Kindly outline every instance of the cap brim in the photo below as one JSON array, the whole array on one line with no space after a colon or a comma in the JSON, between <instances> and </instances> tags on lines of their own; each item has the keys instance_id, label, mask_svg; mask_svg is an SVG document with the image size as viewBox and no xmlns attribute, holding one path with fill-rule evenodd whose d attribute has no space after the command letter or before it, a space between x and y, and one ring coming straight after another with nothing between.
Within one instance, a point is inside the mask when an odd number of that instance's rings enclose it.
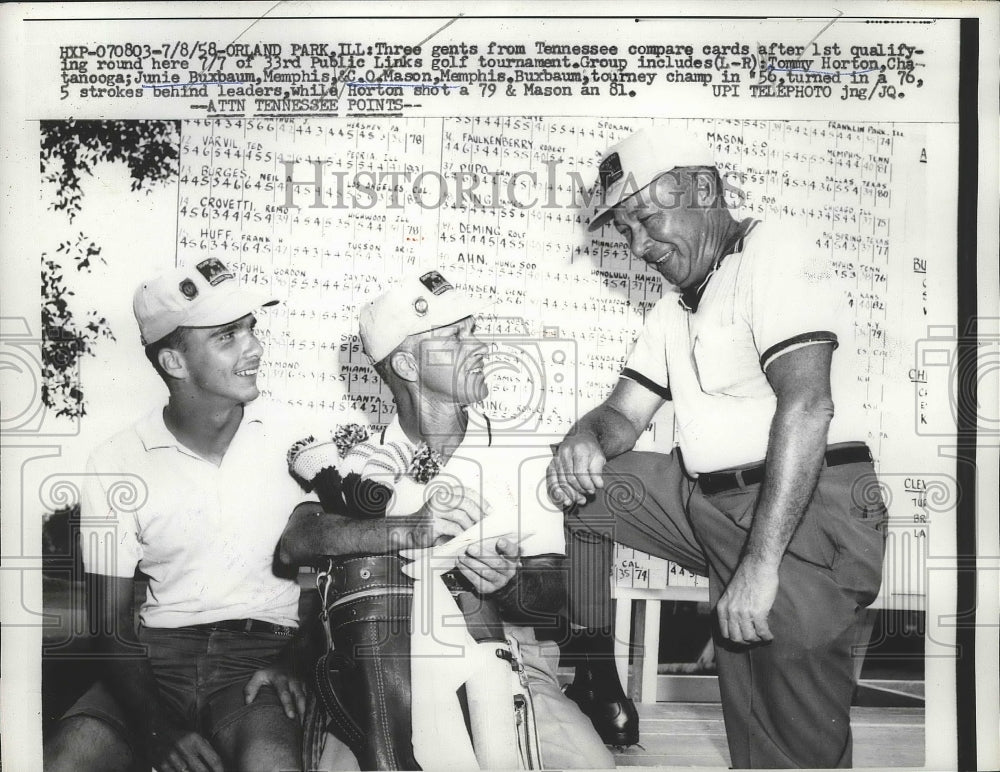
<instances>
[{"instance_id":1,"label":"cap brim","mask_svg":"<svg viewBox=\"0 0 1000 772\"><path fill-rule=\"evenodd\" d=\"M647 188L663 172L650 176L646 183L640 186L631 174L622 181L615 183L608 192L610 196L606 195L604 205L598 208L596 215L588 227L588 232L593 232L608 223L612 218L616 207L626 200L636 195ZM610 198L611 204L606 200ZM629 182L633 183L631 188Z\"/></svg>"},{"instance_id":2,"label":"cap brim","mask_svg":"<svg viewBox=\"0 0 1000 772\"><path fill-rule=\"evenodd\" d=\"M613 195L617 199L613 204L607 205L600 209L588 227L588 232L594 232L609 222L613 217L615 208L617 207L624 201L639 193L651 184L652 180L640 189L636 190L630 191L624 186Z\"/></svg>"},{"instance_id":3,"label":"cap brim","mask_svg":"<svg viewBox=\"0 0 1000 772\"><path fill-rule=\"evenodd\" d=\"M597 214L588 226L588 232L593 232L606 224L613 218L614 210L625 201L637 195L651 186L659 177L679 167L673 166L650 175L648 181L640 187L629 188L626 184L614 193L615 202L598 209Z\"/></svg>"},{"instance_id":4,"label":"cap brim","mask_svg":"<svg viewBox=\"0 0 1000 772\"><path fill-rule=\"evenodd\" d=\"M588 226L588 232L593 232L599 229L609 222L613 216L614 205L599 211Z\"/></svg>"},{"instance_id":5,"label":"cap brim","mask_svg":"<svg viewBox=\"0 0 1000 772\"><path fill-rule=\"evenodd\" d=\"M266 295L239 288L225 296L213 300L211 306L190 316L181 326L190 327L213 327L227 324L237 320L261 308L276 305L279 301Z\"/></svg>"}]
</instances>

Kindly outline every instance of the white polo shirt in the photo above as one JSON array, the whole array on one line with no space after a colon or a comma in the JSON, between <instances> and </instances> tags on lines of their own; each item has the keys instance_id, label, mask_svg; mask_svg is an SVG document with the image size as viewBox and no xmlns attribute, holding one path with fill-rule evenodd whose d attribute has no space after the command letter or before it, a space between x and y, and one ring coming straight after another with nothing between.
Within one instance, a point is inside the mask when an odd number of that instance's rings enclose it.
<instances>
[{"instance_id":1,"label":"white polo shirt","mask_svg":"<svg viewBox=\"0 0 1000 772\"><path fill-rule=\"evenodd\" d=\"M549 448L493 447L484 435L468 433L452 456L428 484L419 483L404 473L418 447L408 439L396 416L390 425L347 453L339 470L344 477L353 472L391 488L394 492L386 508L386 516L415 514L436 490L441 493L440 485L460 486L486 502L492 515L509 519L511 533L525 535L520 543L522 555L565 554L565 542L562 511L548 502L544 484L546 468L552 456Z\"/></svg>"},{"instance_id":2,"label":"white polo shirt","mask_svg":"<svg viewBox=\"0 0 1000 772\"><path fill-rule=\"evenodd\" d=\"M149 579L147 597L139 612L143 626L169 628L234 619L252 618L293 627L298 625L299 587L294 579L280 578L272 572L276 546L293 508L307 497L287 472L285 452L297 434L292 422L284 422L282 410L256 401L245 406L243 418L219 467L180 444L166 426L159 408L95 449L88 463L88 475L81 497L81 532L84 564L89 573L131 578L137 566Z\"/></svg>"},{"instance_id":3,"label":"white polo shirt","mask_svg":"<svg viewBox=\"0 0 1000 772\"><path fill-rule=\"evenodd\" d=\"M706 281L696 312L681 306L679 292L668 293L651 310L621 374L664 398L674 400L677 437L687 469L693 473L710 472L765 460L770 427L777 401L765 374L768 367L782 355L807 345L838 345L841 340L853 341L852 316L832 281L829 269L808 237L787 225L757 222L734 252L725 257ZM849 398L851 374L845 366L846 356L834 353L830 382L836 411L827 436L829 443L864 439Z\"/></svg>"}]
</instances>

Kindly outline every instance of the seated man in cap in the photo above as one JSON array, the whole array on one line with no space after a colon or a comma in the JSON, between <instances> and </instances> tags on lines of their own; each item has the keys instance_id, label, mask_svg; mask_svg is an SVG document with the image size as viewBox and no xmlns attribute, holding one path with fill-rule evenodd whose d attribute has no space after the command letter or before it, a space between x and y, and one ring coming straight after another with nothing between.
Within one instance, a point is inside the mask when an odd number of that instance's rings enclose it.
<instances>
[{"instance_id":1,"label":"seated man in cap","mask_svg":"<svg viewBox=\"0 0 1000 772\"><path fill-rule=\"evenodd\" d=\"M537 641L532 625L555 619L565 603L565 577L560 565L565 546L561 512L542 506L534 492L550 452L493 446L488 419L470 417L469 407L488 396L484 372L485 345L476 337L474 315L481 307L451 285L437 270L407 279L361 309L360 333L364 349L393 395L398 413L390 425L370 437L359 427L341 433L331 442L301 449L290 458L293 474L328 488L319 491L324 511L305 504L294 513L281 543L280 554L291 563L315 563L321 557L396 552L401 547L431 547L440 559L450 557L464 579L450 579L447 584L465 613L472 594L474 610L488 618L493 608L499 609L500 641L511 639L523 665L522 682L532 699L542 766L546 768L609 768L615 763L585 716L560 690L555 674L559 653L555 643ZM412 730L407 716L399 756L426 767L463 768L454 747L465 734L463 715L451 702L456 702L454 677L465 665L446 649L436 658L412 658ZM509 666L505 663L495 672L496 690L506 689L507 711L486 732L499 736L514 719ZM537 461L528 496L517 494L522 462ZM448 736L426 722L429 714L449 711L455 717ZM435 628L431 636L413 635L412 646L434 646L433 638L450 636L452 628ZM441 681L432 705L417 682L431 671L430 687ZM419 628L416 609L425 593L412 589L413 629ZM376 582L405 593L409 582L396 578ZM487 766L477 745L469 766ZM420 577L418 560L401 571ZM341 598L332 602L333 615L349 601ZM330 626L341 632L348 625L333 618ZM476 717L470 706L470 720L476 740ZM515 755L503 765L517 767ZM372 761L361 759L363 769Z\"/></svg>"},{"instance_id":2,"label":"seated man in cap","mask_svg":"<svg viewBox=\"0 0 1000 772\"><path fill-rule=\"evenodd\" d=\"M100 651L106 653L104 677L67 712L45 750L46 770L112 770L156 767L158 772L301 769L301 729L296 714L304 709L304 693L280 668L298 625L299 588L293 576L275 574L272 557L287 517L304 496L284 472L282 421L257 404L257 374L263 349L254 332L256 308L278 302L247 292L219 260L209 259L142 283L136 291L133 305L146 355L169 389L168 403L112 437L92 453L81 498L81 533L90 623ZM140 628L136 637L133 612L134 578L137 569L148 577L148 592L139 609Z\"/></svg>"}]
</instances>

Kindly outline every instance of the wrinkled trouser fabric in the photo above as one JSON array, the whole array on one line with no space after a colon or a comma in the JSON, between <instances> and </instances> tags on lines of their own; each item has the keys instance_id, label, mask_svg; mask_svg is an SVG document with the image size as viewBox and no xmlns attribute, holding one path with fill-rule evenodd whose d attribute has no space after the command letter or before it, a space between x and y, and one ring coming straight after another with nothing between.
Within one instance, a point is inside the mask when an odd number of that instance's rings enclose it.
<instances>
[{"instance_id":1,"label":"wrinkled trouser fabric","mask_svg":"<svg viewBox=\"0 0 1000 772\"><path fill-rule=\"evenodd\" d=\"M602 742L590 721L581 711L579 707L562 692L557 676L560 653L557 645L551 641L538 641L534 629L526 626L505 625L507 635L517 639L533 703L536 726L544 769L609 769L615 766L614 758Z\"/></svg>"},{"instance_id":2,"label":"wrinkled trouser fabric","mask_svg":"<svg viewBox=\"0 0 1000 772\"><path fill-rule=\"evenodd\" d=\"M779 567L779 590L768 620L774 641L745 647L722 640L716 620L714 628L723 710L732 763L735 767L782 768L845 767L851 766L850 702L855 684L852 649L862 621L861 611L874 600L880 588L886 514L871 462L823 467L816 491ZM684 474L678 454L630 452L612 460L605 468L605 487L594 500L567 515L567 547L570 558L570 615L573 622L589 627L609 627L611 540L675 562L692 571L708 575L713 610L734 572L748 536L759 484L707 496Z\"/></svg>"}]
</instances>

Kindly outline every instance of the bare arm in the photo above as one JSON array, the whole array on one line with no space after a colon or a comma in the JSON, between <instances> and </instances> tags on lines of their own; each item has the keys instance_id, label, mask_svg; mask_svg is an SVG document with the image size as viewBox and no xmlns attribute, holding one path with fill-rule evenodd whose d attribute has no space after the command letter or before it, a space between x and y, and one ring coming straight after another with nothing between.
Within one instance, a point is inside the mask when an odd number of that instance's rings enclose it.
<instances>
[{"instance_id":1,"label":"bare arm","mask_svg":"<svg viewBox=\"0 0 1000 772\"><path fill-rule=\"evenodd\" d=\"M640 436L665 400L632 380L621 378L607 399L580 419L564 438L547 470L547 482L549 495L556 504L586 503L586 497L603 487L602 471L606 461L632 449Z\"/></svg>"},{"instance_id":2,"label":"bare arm","mask_svg":"<svg viewBox=\"0 0 1000 772\"><path fill-rule=\"evenodd\" d=\"M433 501L426 502L419 511L411 515L369 518L357 518L327 513L318 502L304 502L294 510L279 541L278 558L285 565L306 565L315 563L325 557L358 554L378 554L431 546L461 533L481 519L484 513L479 505L473 499L463 495L458 501L450 504L447 508Z\"/></svg>"},{"instance_id":3,"label":"bare arm","mask_svg":"<svg viewBox=\"0 0 1000 772\"><path fill-rule=\"evenodd\" d=\"M428 501L415 515L360 519L325 513L320 504L312 502L301 504L294 510L279 543L278 558L287 565L314 564L329 556L399 552L428 547L454 537L469 528L482 517L483 511L470 499L463 497L457 507L445 510ZM502 537L481 543L470 545L458 559L456 566L476 590L484 594L498 591L511 580L519 563L519 548L516 542Z\"/></svg>"},{"instance_id":4,"label":"bare arm","mask_svg":"<svg viewBox=\"0 0 1000 772\"><path fill-rule=\"evenodd\" d=\"M293 512L279 542L279 559L287 565L308 565L327 556L339 556L353 554L376 554L396 551L401 548L423 546L416 543L421 532L419 515L386 518L360 519L326 513L319 503L305 503L299 505Z\"/></svg>"},{"instance_id":5,"label":"bare arm","mask_svg":"<svg viewBox=\"0 0 1000 772\"><path fill-rule=\"evenodd\" d=\"M790 540L804 513L813 494L823 462L829 426L834 408L830 391L830 369L833 347L827 344L815 344L784 354L771 364L766 374L777 398L777 407L772 421L766 459L765 477L757 501L745 553L717 608L723 636L737 642L753 642L773 639L766 620L778 588L778 567Z\"/></svg>"},{"instance_id":6,"label":"bare arm","mask_svg":"<svg viewBox=\"0 0 1000 772\"><path fill-rule=\"evenodd\" d=\"M96 634L97 649L108 656L104 663L108 677L106 682L132 723L133 728L143 740L157 769L167 772L179 772L184 769L223 772L222 761L207 740L197 734L178 727L168 718L162 705L149 658L135 636L133 624L134 604L134 579L87 573L85 577L88 602L88 617Z\"/></svg>"}]
</instances>

